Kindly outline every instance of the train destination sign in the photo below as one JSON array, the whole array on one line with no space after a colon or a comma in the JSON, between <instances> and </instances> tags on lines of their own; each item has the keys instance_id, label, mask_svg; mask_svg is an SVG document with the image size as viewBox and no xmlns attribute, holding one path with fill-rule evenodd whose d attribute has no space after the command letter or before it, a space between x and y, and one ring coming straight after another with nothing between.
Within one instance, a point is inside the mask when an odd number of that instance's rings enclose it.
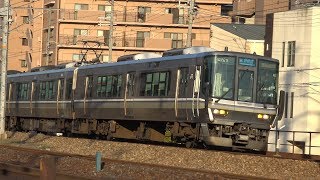
<instances>
[{"instance_id":1,"label":"train destination sign","mask_svg":"<svg viewBox=\"0 0 320 180\"><path fill-rule=\"evenodd\" d=\"M255 59L247 58L240 57L239 60L239 64L245 66L255 67L256 65L256 60Z\"/></svg>"}]
</instances>

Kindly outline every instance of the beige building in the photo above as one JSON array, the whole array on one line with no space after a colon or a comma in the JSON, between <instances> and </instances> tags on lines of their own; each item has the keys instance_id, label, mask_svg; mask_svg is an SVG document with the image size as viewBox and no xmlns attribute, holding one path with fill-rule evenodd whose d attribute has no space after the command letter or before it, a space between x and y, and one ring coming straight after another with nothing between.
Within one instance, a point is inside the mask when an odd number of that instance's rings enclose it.
<instances>
[{"instance_id":1,"label":"beige building","mask_svg":"<svg viewBox=\"0 0 320 180\"><path fill-rule=\"evenodd\" d=\"M216 50L221 51L227 50L230 51L240 52L253 54L254 53L258 55L264 55L264 48L265 26L263 25L241 24L219 23L211 23L210 43L210 47Z\"/></svg>"},{"instance_id":2,"label":"beige building","mask_svg":"<svg viewBox=\"0 0 320 180\"><path fill-rule=\"evenodd\" d=\"M287 132L281 132L279 140L280 146L280 151L318 155L320 155L320 76L320 55L319 51L320 43L320 18L320 7L312 7L310 8L298 9L285 12L275 13L272 21L273 33L267 35L273 42L266 42L273 48L268 50L272 52L272 57L280 60L280 82L279 89L284 90L286 99L284 115L278 126L281 131L289 131ZM269 141L271 143L275 142L274 134L271 134ZM270 145L268 150L274 150L276 146Z\"/></svg>"},{"instance_id":3,"label":"beige building","mask_svg":"<svg viewBox=\"0 0 320 180\"><path fill-rule=\"evenodd\" d=\"M294 9L302 8L310 6L314 6L312 5L316 4L320 2L316 0L234 0L233 7L233 12L231 13L233 17L233 22L244 23L253 24L251 23L258 24L266 24L266 18L267 14L286 11Z\"/></svg>"},{"instance_id":4,"label":"beige building","mask_svg":"<svg viewBox=\"0 0 320 180\"><path fill-rule=\"evenodd\" d=\"M9 69L14 69L25 71L34 67L49 65L55 65L68 62L85 60L90 61L98 57L103 62L107 62L116 61L117 57L124 55L143 52L151 52L160 53L168 49L184 47L186 43L188 28L188 6L185 1L166 0L144 1L128 1L116 0L114 4L114 21L112 50L112 60L109 60L109 39L111 11L111 5L109 1L101 0L49 0L22 2L18 0L12 0L11 3L15 9L14 20L15 20L10 29L16 29L10 34L9 41ZM210 32L210 23L227 23L231 22L231 18L227 15L231 8L232 0L200 0L196 2L198 9L193 25L192 36L192 46L209 46Z\"/></svg>"}]
</instances>

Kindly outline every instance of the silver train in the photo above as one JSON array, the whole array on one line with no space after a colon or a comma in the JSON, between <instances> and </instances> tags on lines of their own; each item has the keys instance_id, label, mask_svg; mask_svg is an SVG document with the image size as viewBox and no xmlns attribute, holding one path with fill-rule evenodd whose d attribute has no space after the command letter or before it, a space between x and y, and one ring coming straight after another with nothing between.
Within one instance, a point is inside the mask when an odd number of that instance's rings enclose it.
<instances>
[{"instance_id":1,"label":"silver train","mask_svg":"<svg viewBox=\"0 0 320 180\"><path fill-rule=\"evenodd\" d=\"M153 54L143 55L136 55L120 57L116 63L108 63L67 67L49 70L8 75L7 93L6 128L10 130L16 130L71 134L86 134L108 139L119 138L177 143L184 143L189 147L199 143L209 145L262 151L266 150L270 127L281 115L282 107L277 105L278 89L278 60L250 54L231 52L221 52L203 47L193 47L191 48L170 50L164 53L162 57Z\"/></svg>"}]
</instances>

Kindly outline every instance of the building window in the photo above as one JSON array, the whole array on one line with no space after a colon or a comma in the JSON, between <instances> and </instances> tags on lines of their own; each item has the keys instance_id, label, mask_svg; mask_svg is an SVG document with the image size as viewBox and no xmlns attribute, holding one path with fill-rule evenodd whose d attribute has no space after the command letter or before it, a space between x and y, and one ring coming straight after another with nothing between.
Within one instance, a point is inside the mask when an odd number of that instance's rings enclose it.
<instances>
[{"instance_id":1,"label":"building window","mask_svg":"<svg viewBox=\"0 0 320 180\"><path fill-rule=\"evenodd\" d=\"M72 59L73 62L84 61L86 61L86 55L84 54L73 54Z\"/></svg>"},{"instance_id":2,"label":"building window","mask_svg":"<svg viewBox=\"0 0 320 180\"><path fill-rule=\"evenodd\" d=\"M18 100L29 100L29 83L18 83L18 98L17 96Z\"/></svg>"},{"instance_id":3,"label":"building window","mask_svg":"<svg viewBox=\"0 0 320 180\"><path fill-rule=\"evenodd\" d=\"M40 87L39 100L53 100L55 98L56 92L56 82L54 81L47 81L45 82L40 82Z\"/></svg>"},{"instance_id":4,"label":"building window","mask_svg":"<svg viewBox=\"0 0 320 180\"><path fill-rule=\"evenodd\" d=\"M149 7L145 7L139 6L138 9L138 22L145 22L146 18L146 14L151 12L151 8Z\"/></svg>"},{"instance_id":5,"label":"building window","mask_svg":"<svg viewBox=\"0 0 320 180\"><path fill-rule=\"evenodd\" d=\"M28 39L26 38L22 38L22 46L28 46Z\"/></svg>"},{"instance_id":6,"label":"building window","mask_svg":"<svg viewBox=\"0 0 320 180\"><path fill-rule=\"evenodd\" d=\"M287 118L288 116L288 92L285 92L285 108L284 117Z\"/></svg>"},{"instance_id":7,"label":"building window","mask_svg":"<svg viewBox=\"0 0 320 180\"><path fill-rule=\"evenodd\" d=\"M88 35L88 30L86 29L74 29L74 35L77 36L77 35L86 36Z\"/></svg>"},{"instance_id":8,"label":"building window","mask_svg":"<svg viewBox=\"0 0 320 180\"><path fill-rule=\"evenodd\" d=\"M291 67L295 66L295 56L296 46L296 42L294 41L289 41L288 44L288 50L287 55L288 59L287 66L289 67Z\"/></svg>"},{"instance_id":9,"label":"building window","mask_svg":"<svg viewBox=\"0 0 320 180\"><path fill-rule=\"evenodd\" d=\"M88 4L75 4L75 8L73 9L78 10L88 10Z\"/></svg>"},{"instance_id":10,"label":"building window","mask_svg":"<svg viewBox=\"0 0 320 180\"><path fill-rule=\"evenodd\" d=\"M111 18L111 6L109 5L98 5L98 10L101 11L105 11L105 16L107 20L110 20Z\"/></svg>"},{"instance_id":11,"label":"building window","mask_svg":"<svg viewBox=\"0 0 320 180\"><path fill-rule=\"evenodd\" d=\"M172 39L172 48L182 48L183 46L183 34L181 33L173 33L165 32L164 34L164 38L168 38Z\"/></svg>"},{"instance_id":12,"label":"building window","mask_svg":"<svg viewBox=\"0 0 320 180\"><path fill-rule=\"evenodd\" d=\"M110 75L108 76L99 76L97 82L97 97L120 97L121 93L122 80L122 76L120 75Z\"/></svg>"},{"instance_id":13,"label":"building window","mask_svg":"<svg viewBox=\"0 0 320 180\"><path fill-rule=\"evenodd\" d=\"M150 32L139 31L137 32L136 47L144 47L145 45L145 39L150 37Z\"/></svg>"},{"instance_id":14,"label":"building window","mask_svg":"<svg viewBox=\"0 0 320 180\"><path fill-rule=\"evenodd\" d=\"M171 73L167 72L157 72L153 73L146 73L142 74L141 85L141 90L140 95L143 96L167 96L169 91L169 78L170 80L169 74Z\"/></svg>"},{"instance_id":15,"label":"building window","mask_svg":"<svg viewBox=\"0 0 320 180\"><path fill-rule=\"evenodd\" d=\"M291 92L291 107L290 118L293 118L293 114L294 106L293 107L294 101L294 92Z\"/></svg>"},{"instance_id":16,"label":"building window","mask_svg":"<svg viewBox=\"0 0 320 180\"><path fill-rule=\"evenodd\" d=\"M21 67L27 67L27 61L25 60L21 60Z\"/></svg>"},{"instance_id":17,"label":"building window","mask_svg":"<svg viewBox=\"0 0 320 180\"><path fill-rule=\"evenodd\" d=\"M29 17L27 16L22 16L23 20L24 25L25 24L29 24Z\"/></svg>"},{"instance_id":18,"label":"building window","mask_svg":"<svg viewBox=\"0 0 320 180\"><path fill-rule=\"evenodd\" d=\"M107 63L109 62L109 55L100 55L99 58L100 62Z\"/></svg>"},{"instance_id":19,"label":"building window","mask_svg":"<svg viewBox=\"0 0 320 180\"><path fill-rule=\"evenodd\" d=\"M109 35L110 31L108 30L98 30L97 33L98 38L99 37L103 37L103 39L104 45L108 46L109 44Z\"/></svg>"},{"instance_id":20,"label":"building window","mask_svg":"<svg viewBox=\"0 0 320 180\"><path fill-rule=\"evenodd\" d=\"M283 42L282 45L282 65L280 66L284 67L285 59L285 42Z\"/></svg>"},{"instance_id":21,"label":"building window","mask_svg":"<svg viewBox=\"0 0 320 180\"><path fill-rule=\"evenodd\" d=\"M233 5L225 4L227 5L221 5L221 15L224 16L229 16L229 13L233 11Z\"/></svg>"},{"instance_id":22,"label":"building window","mask_svg":"<svg viewBox=\"0 0 320 180\"><path fill-rule=\"evenodd\" d=\"M173 19L172 23L175 24L184 24L184 9L182 8L178 9L180 8L165 8L165 13L167 14L171 14L173 15Z\"/></svg>"}]
</instances>

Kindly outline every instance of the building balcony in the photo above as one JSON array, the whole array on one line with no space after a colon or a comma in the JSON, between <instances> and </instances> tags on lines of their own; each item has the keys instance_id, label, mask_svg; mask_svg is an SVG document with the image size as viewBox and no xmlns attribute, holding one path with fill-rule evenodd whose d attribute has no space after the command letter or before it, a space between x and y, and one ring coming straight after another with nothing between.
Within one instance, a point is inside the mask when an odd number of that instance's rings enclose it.
<instances>
[{"instance_id":1,"label":"building balcony","mask_svg":"<svg viewBox=\"0 0 320 180\"><path fill-rule=\"evenodd\" d=\"M113 15L115 25L125 25L148 26L154 26L156 25L161 26L178 27L176 26L183 27L187 27L188 21L187 23L188 18L186 13L184 16L173 16L173 14L165 14L153 13L139 14L136 12L118 12ZM92 24L109 25L110 19L110 15L104 11L99 11L79 10L77 11L70 9L66 10L61 10L59 20L61 22L79 24ZM198 16L195 20L193 24L195 28L210 28L210 22L218 22L222 23L227 22L231 22L230 17L219 17L217 21L217 16Z\"/></svg>"},{"instance_id":2,"label":"building balcony","mask_svg":"<svg viewBox=\"0 0 320 180\"><path fill-rule=\"evenodd\" d=\"M125 37L127 38L119 37L113 37L113 48L118 49L132 49L152 51L153 50L158 51L162 51L173 48L181 48L185 46L186 42L185 40L160 39L150 38L144 38L144 39L133 37ZM85 48L102 49L108 49L109 42L109 38L101 36L102 37L92 36L82 36L64 35L60 35L59 40L58 47L62 48L77 49ZM194 46L209 46L209 41L193 39L192 44Z\"/></svg>"}]
</instances>

